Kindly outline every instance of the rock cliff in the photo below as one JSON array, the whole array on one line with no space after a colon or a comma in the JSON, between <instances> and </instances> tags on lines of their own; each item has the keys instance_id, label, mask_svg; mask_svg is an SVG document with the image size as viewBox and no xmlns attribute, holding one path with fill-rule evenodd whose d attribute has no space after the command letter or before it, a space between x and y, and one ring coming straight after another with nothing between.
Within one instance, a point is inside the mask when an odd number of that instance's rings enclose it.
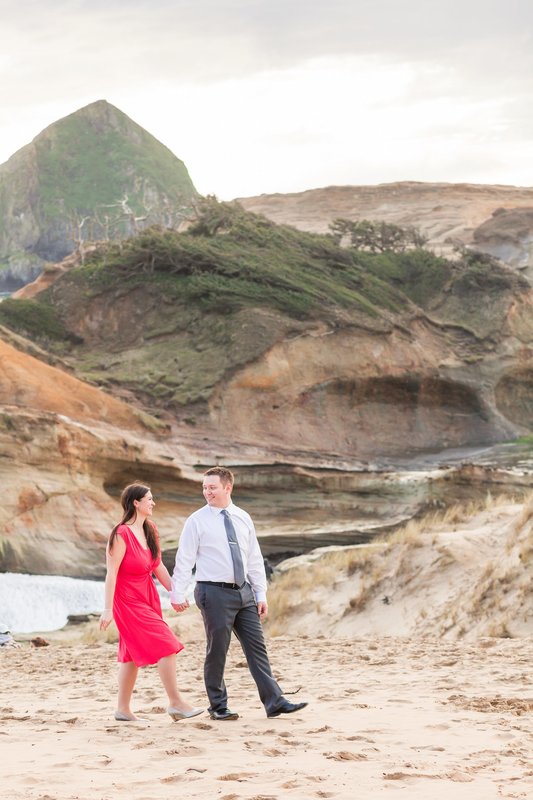
<instances>
[{"instance_id":1,"label":"rock cliff","mask_svg":"<svg viewBox=\"0 0 533 800\"><path fill-rule=\"evenodd\" d=\"M274 225L229 205L209 209L225 219L223 231L207 232L206 219L185 234L151 232L117 251L96 253L94 261L66 272L33 300L5 301L0 308L0 320L37 340L44 336L54 352L62 348L63 357L80 378L92 380L113 393L130 392L146 409L209 428L209 436L226 429L239 441L293 452L322 453L366 463L380 463L421 453L506 440L528 432L533 425L532 384L533 292L526 280L496 262L474 256L452 263L422 250L375 256L347 251L329 239ZM28 320L42 319L37 331Z\"/></svg>"},{"instance_id":2,"label":"rock cliff","mask_svg":"<svg viewBox=\"0 0 533 800\"><path fill-rule=\"evenodd\" d=\"M292 552L323 544L364 541L377 530L390 528L424 509L501 484L523 489L530 480L528 469L505 474L440 468L436 462L415 476L406 470L444 449L481 448L530 432L533 426L532 386L533 292L526 280L501 264L468 254L452 262L422 250L374 255L340 248L331 238L297 231L247 213L233 205L208 203L206 211L186 233L151 230L119 245L109 245L88 255L85 265L73 260L38 282L24 298L1 302L0 369L0 472L6 491L6 519L0 530L0 569L102 576L105 538L118 513L117 494L126 483L137 478L152 484L157 502L156 516L169 559L185 516L201 502L199 487L203 468L218 461L234 466L238 480L236 498L254 514L266 553Z\"/></svg>"},{"instance_id":3,"label":"rock cliff","mask_svg":"<svg viewBox=\"0 0 533 800\"><path fill-rule=\"evenodd\" d=\"M119 493L128 482L139 479L151 485L157 502L155 513L167 565L171 569L176 545L185 518L201 504L201 476L205 467L221 461L231 466L237 477L235 499L253 513L264 554L271 556L304 552L314 547L367 541L375 535L392 529L424 510L501 491L523 494L531 482L527 472L468 466L452 469L418 465L417 471L364 470L352 460L306 452L242 443L225 430L195 432L186 425L170 427L55 366L45 363L20 349L31 345L0 329L0 478L3 489L4 516L0 526L0 571L104 578L105 546L110 527L120 518Z\"/></svg>"}]
</instances>

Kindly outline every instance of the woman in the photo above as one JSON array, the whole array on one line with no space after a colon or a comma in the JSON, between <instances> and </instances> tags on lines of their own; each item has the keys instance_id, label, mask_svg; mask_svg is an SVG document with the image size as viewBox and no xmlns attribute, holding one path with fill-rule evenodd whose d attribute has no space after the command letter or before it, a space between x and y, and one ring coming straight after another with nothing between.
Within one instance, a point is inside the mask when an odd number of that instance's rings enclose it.
<instances>
[{"instance_id":1,"label":"woman","mask_svg":"<svg viewBox=\"0 0 533 800\"><path fill-rule=\"evenodd\" d=\"M184 648L162 617L160 599L152 576L152 572L169 592L171 585L169 573L161 561L158 532L154 524L149 520L155 504L149 487L136 482L123 489L121 502L124 512L121 522L112 529L106 552L105 608L100 619L100 629L105 630L114 618L120 635L117 659L119 663L118 698L115 720L132 721L139 720L129 707L139 667L157 663L159 674L169 700L168 714L175 720L193 717L203 712L202 708L195 708L185 701L178 690L176 675L176 654Z\"/></svg>"}]
</instances>

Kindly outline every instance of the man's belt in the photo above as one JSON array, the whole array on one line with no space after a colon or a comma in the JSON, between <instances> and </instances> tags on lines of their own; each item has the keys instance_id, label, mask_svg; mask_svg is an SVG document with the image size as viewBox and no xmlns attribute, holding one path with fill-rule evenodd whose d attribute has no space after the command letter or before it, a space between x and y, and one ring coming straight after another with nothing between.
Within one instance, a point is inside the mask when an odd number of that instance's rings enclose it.
<instances>
[{"instance_id":1,"label":"man's belt","mask_svg":"<svg viewBox=\"0 0 533 800\"><path fill-rule=\"evenodd\" d=\"M246 581L241 585L234 583L221 582L213 581L206 581L200 580L196 582L199 584L218 586L217 587L229 589L238 590L242 589L246 585Z\"/></svg>"}]
</instances>

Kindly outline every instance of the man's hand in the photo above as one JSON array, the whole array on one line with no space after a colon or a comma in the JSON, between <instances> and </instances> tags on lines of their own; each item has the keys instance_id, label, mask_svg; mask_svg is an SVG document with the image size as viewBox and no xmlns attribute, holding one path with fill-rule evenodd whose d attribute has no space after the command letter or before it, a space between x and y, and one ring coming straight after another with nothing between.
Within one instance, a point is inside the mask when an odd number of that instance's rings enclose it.
<instances>
[{"instance_id":1,"label":"man's hand","mask_svg":"<svg viewBox=\"0 0 533 800\"><path fill-rule=\"evenodd\" d=\"M189 609L189 602L190 601L186 600L182 603L171 603L172 608L177 612L179 613L185 611L188 607Z\"/></svg>"},{"instance_id":2,"label":"man's hand","mask_svg":"<svg viewBox=\"0 0 533 800\"><path fill-rule=\"evenodd\" d=\"M265 619L268 613L268 609L267 602L265 601L259 601L257 604L257 608L259 616L261 620Z\"/></svg>"}]
</instances>

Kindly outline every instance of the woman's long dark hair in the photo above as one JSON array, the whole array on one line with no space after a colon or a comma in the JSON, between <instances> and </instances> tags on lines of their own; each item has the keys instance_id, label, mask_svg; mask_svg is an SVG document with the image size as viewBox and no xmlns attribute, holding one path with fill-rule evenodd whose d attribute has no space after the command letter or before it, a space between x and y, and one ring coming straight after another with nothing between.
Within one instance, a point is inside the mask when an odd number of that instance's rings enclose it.
<instances>
[{"instance_id":1,"label":"woman's long dark hair","mask_svg":"<svg viewBox=\"0 0 533 800\"><path fill-rule=\"evenodd\" d=\"M129 520L135 520L137 513L134 503L135 500L140 501L151 488L141 483L136 482L125 487L121 495L121 505L124 510L124 514L121 521L112 529L109 540L109 549L111 552L117 533L117 529ZM155 525L146 518L143 524L143 528L148 546L154 559L158 558L160 553L159 543L159 539Z\"/></svg>"}]
</instances>

